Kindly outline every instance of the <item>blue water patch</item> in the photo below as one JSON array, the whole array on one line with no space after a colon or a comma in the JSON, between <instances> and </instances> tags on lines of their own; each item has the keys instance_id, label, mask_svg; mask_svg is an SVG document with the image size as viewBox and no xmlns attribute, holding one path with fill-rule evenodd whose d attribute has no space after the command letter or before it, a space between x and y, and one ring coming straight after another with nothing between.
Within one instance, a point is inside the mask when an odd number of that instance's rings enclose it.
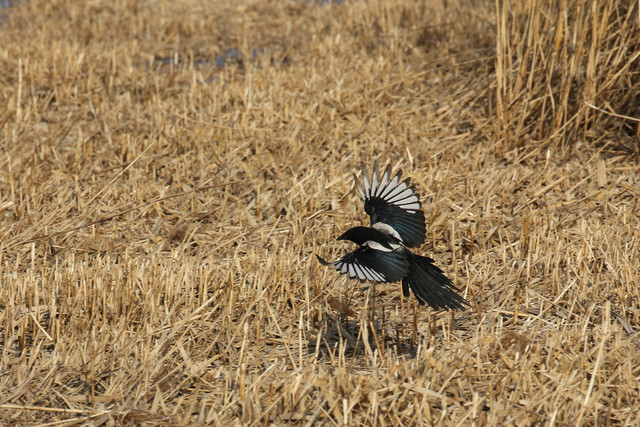
<instances>
[{"instance_id":1,"label":"blue water patch","mask_svg":"<svg viewBox=\"0 0 640 427\"><path fill-rule=\"evenodd\" d=\"M222 67L226 64L231 60L235 60L242 59L242 54L238 48L234 48L230 49L226 49L224 54L219 54L215 55L215 62L218 67ZM253 55L257 55L254 52ZM254 58L257 56L253 56Z\"/></svg>"},{"instance_id":2,"label":"blue water patch","mask_svg":"<svg viewBox=\"0 0 640 427\"><path fill-rule=\"evenodd\" d=\"M239 48L227 48L222 53L216 54L212 57L201 57L192 59L184 56L174 55L154 58L151 62L147 63L146 69L149 71L166 72L168 67L178 70L184 70L192 66L206 72L208 67L212 71L216 71L225 67L233 67L241 72L245 70L247 59L251 62L258 62L256 66L261 67L261 65L258 61L261 57L269 55L269 50L256 48L252 49L248 55L244 55ZM291 60L286 56L279 60L270 57L269 66L287 66L291 64ZM210 83L215 83L219 81L219 77L211 77L197 83L201 84Z\"/></svg>"},{"instance_id":3,"label":"blue water patch","mask_svg":"<svg viewBox=\"0 0 640 427\"><path fill-rule=\"evenodd\" d=\"M22 4L26 3L30 3L30 0L0 0L0 10L5 10L19 6L22 2Z\"/></svg>"}]
</instances>

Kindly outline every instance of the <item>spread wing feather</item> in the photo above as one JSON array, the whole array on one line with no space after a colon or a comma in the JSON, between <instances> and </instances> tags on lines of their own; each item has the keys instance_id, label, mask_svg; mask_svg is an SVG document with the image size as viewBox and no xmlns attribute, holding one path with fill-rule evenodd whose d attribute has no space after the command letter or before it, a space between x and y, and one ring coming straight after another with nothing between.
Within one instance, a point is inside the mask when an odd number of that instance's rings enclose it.
<instances>
[{"instance_id":1,"label":"spread wing feather","mask_svg":"<svg viewBox=\"0 0 640 427\"><path fill-rule=\"evenodd\" d=\"M396 233L406 247L416 247L422 244L426 237L425 219L419 198L410 183L410 178L400 182L402 173L400 169L392 179L390 164L386 168L384 174L380 175L378 162L376 160L371 177L363 164L362 169L363 180L362 184L355 176L356 186L365 206L365 210L370 217L372 227L379 222L390 226Z\"/></svg>"},{"instance_id":2,"label":"spread wing feather","mask_svg":"<svg viewBox=\"0 0 640 427\"><path fill-rule=\"evenodd\" d=\"M399 281L407 276L409 269L409 260L406 251L394 251L386 252L377 250L366 246L361 246L353 252L346 255L339 260L334 262L328 262L316 255L321 264L331 266L342 274L348 274L350 278L357 278L363 281L367 280L371 281L391 283Z\"/></svg>"}]
</instances>

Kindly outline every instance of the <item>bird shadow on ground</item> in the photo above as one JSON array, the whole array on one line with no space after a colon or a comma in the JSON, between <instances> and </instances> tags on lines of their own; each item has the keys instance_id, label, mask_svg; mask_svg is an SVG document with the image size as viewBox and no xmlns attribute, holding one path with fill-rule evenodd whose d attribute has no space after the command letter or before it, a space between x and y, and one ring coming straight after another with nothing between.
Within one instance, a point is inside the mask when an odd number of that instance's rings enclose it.
<instances>
[{"instance_id":1,"label":"bird shadow on ground","mask_svg":"<svg viewBox=\"0 0 640 427\"><path fill-rule=\"evenodd\" d=\"M354 312L348 308L336 313L327 307L321 320L315 322L316 334L309 339L309 353L318 353L318 357L329 357L333 358L340 354L355 356L367 354L372 355L376 352L381 355L391 352L396 355L412 358L416 356L419 344L426 341L431 345L431 340L439 340L444 332L442 322L435 321L442 314L432 316L427 326L416 324L415 320L405 320L386 318L387 311L383 309L375 312L373 316L355 316Z\"/></svg>"}]
</instances>

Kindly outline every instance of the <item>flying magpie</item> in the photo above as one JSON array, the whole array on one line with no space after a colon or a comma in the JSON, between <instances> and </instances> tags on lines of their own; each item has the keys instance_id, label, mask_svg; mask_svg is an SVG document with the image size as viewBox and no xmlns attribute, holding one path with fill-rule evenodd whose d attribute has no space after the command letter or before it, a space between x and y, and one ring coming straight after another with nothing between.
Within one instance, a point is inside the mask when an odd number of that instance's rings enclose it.
<instances>
[{"instance_id":1,"label":"flying magpie","mask_svg":"<svg viewBox=\"0 0 640 427\"><path fill-rule=\"evenodd\" d=\"M419 199L414 190L409 178L401 182L402 171L400 169L392 178L391 165L388 165L383 175L379 175L379 162L375 161L371 178L362 164L363 183L354 175L357 188L364 203L365 211L370 217L370 227L353 227L340 236L336 240L348 240L360 245L355 251L334 262L328 262L316 254L320 264L331 266L342 274L348 274L350 278L388 283L402 281L402 289L404 297L409 297L410 288L421 305L427 304L436 309L462 309L470 304L457 293L459 291L434 263L433 259L412 253L408 248L418 247L425 241L426 235L425 219Z\"/></svg>"}]
</instances>

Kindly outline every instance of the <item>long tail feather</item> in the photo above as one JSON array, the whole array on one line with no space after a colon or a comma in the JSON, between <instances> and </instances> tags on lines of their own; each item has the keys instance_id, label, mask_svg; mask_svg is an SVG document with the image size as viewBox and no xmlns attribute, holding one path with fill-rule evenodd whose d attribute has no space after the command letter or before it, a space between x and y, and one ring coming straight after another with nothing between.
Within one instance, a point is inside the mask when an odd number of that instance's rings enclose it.
<instances>
[{"instance_id":1,"label":"long tail feather","mask_svg":"<svg viewBox=\"0 0 640 427\"><path fill-rule=\"evenodd\" d=\"M469 305L465 299L457 293L458 290L436 265L433 264L433 260L429 258L417 255L413 255L408 275L403 280L403 292L408 292L409 287L412 291L421 305L426 303L435 309L463 309Z\"/></svg>"}]
</instances>

